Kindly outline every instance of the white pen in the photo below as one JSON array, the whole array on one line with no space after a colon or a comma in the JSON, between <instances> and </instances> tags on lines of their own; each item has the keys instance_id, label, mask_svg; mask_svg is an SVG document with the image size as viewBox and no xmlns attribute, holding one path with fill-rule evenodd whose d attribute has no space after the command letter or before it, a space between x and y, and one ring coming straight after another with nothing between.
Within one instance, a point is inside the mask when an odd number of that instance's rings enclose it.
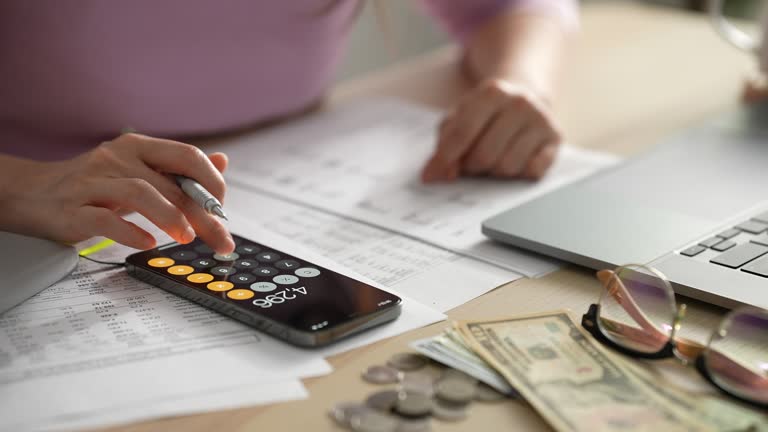
<instances>
[{"instance_id":1,"label":"white pen","mask_svg":"<svg viewBox=\"0 0 768 432\"><path fill-rule=\"evenodd\" d=\"M208 191L200 184L196 181L190 178L179 175L175 175L176 181L183 191L199 205L208 212L226 220L228 219L223 210L221 203Z\"/></svg>"}]
</instances>

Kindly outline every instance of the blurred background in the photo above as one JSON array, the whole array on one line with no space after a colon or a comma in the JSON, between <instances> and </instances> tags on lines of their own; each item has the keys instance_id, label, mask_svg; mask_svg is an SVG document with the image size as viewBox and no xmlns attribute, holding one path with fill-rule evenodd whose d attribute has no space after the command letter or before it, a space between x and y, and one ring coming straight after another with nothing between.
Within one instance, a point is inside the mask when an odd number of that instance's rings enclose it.
<instances>
[{"instance_id":1,"label":"blurred background","mask_svg":"<svg viewBox=\"0 0 768 432\"><path fill-rule=\"evenodd\" d=\"M420 8L416 0L379 0L379 9L371 0L364 0L365 4L363 12L355 24L350 37L347 56L342 64L337 77L338 81L345 80L390 64L426 52L450 40ZM725 0L726 13L735 17L748 18L757 17L759 7L767 0ZM686 9L700 12L705 9L706 0L635 0L660 5L665 7ZM616 2L633 0L581 0L585 3L611 1Z\"/></svg>"}]
</instances>

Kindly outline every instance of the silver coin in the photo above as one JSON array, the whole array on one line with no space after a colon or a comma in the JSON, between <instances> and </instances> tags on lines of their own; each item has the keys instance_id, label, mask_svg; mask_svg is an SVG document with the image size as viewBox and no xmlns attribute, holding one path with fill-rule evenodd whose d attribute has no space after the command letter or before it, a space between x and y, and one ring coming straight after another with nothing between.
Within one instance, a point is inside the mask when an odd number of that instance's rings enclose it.
<instances>
[{"instance_id":1,"label":"silver coin","mask_svg":"<svg viewBox=\"0 0 768 432\"><path fill-rule=\"evenodd\" d=\"M356 432L397 432L400 423L395 417L370 409L368 409L351 418L350 424L351 429Z\"/></svg>"},{"instance_id":2,"label":"silver coin","mask_svg":"<svg viewBox=\"0 0 768 432\"><path fill-rule=\"evenodd\" d=\"M456 369L450 368L446 368L443 372L441 378L446 379L452 378L455 379L459 379L470 383L477 384L478 380L462 371Z\"/></svg>"},{"instance_id":3,"label":"silver coin","mask_svg":"<svg viewBox=\"0 0 768 432\"><path fill-rule=\"evenodd\" d=\"M398 353L393 356L387 361L387 365L402 371L411 371L419 369L427 365L427 359L419 354L411 353Z\"/></svg>"},{"instance_id":4,"label":"silver coin","mask_svg":"<svg viewBox=\"0 0 768 432\"><path fill-rule=\"evenodd\" d=\"M400 419L400 423L397 432L427 432L431 430L431 419L427 417L428 418L416 419Z\"/></svg>"},{"instance_id":5,"label":"silver coin","mask_svg":"<svg viewBox=\"0 0 768 432\"><path fill-rule=\"evenodd\" d=\"M459 378L443 378L435 384L435 394L441 400L456 404L464 404L468 403L474 398L476 391L476 383L467 381Z\"/></svg>"},{"instance_id":6,"label":"silver coin","mask_svg":"<svg viewBox=\"0 0 768 432\"><path fill-rule=\"evenodd\" d=\"M506 399L506 396L492 387L482 382L477 385L475 394L474 399L478 401L487 402L491 402L498 401Z\"/></svg>"},{"instance_id":7,"label":"silver coin","mask_svg":"<svg viewBox=\"0 0 768 432\"><path fill-rule=\"evenodd\" d=\"M432 414L435 418L445 421L452 422L458 422L466 419L468 415L468 405L466 404L461 405L446 403L438 399L433 401Z\"/></svg>"},{"instance_id":8,"label":"silver coin","mask_svg":"<svg viewBox=\"0 0 768 432\"><path fill-rule=\"evenodd\" d=\"M394 408L398 399L398 391L394 390L384 390L372 394L367 397L365 404L367 406L378 411L389 412Z\"/></svg>"},{"instance_id":9,"label":"silver coin","mask_svg":"<svg viewBox=\"0 0 768 432\"><path fill-rule=\"evenodd\" d=\"M435 382L432 375L419 371L417 372L406 372L401 374L400 384L400 388L402 391L414 393L420 393L430 397L434 396L434 384Z\"/></svg>"},{"instance_id":10,"label":"silver coin","mask_svg":"<svg viewBox=\"0 0 768 432\"><path fill-rule=\"evenodd\" d=\"M398 399L393 410L399 414L408 417L419 417L429 415L432 408L432 400L430 396L421 393L417 393L401 391L398 395Z\"/></svg>"},{"instance_id":11,"label":"silver coin","mask_svg":"<svg viewBox=\"0 0 768 432\"><path fill-rule=\"evenodd\" d=\"M341 426L347 428L351 427L351 419L361 414L361 413L370 409L364 405L356 402L343 402L338 404L337 404L329 411L329 415Z\"/></svg>"},{"instance_id":12,"label":"silver coin","mask_svg":"<svg viewBox=\"0 0 768 432\"><path fill-rule=\"evenodd\" d=\"M362 378L367 381L374 384L393 384L399 382L399 372L398 370L388 366L375 365L367 368L362 374Z\"/></svg>"}]
</instances>

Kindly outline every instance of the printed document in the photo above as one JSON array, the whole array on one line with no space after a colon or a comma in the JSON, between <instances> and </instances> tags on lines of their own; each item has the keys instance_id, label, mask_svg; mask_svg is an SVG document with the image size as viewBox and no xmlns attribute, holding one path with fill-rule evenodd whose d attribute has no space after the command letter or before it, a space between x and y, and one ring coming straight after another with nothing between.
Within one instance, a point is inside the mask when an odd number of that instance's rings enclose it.
<instances>
[{"instance_id":1,"label":"printed document","mask_svg":"<svg viewBox=\"0 0 768 432\"><path fill-rule=\"evenodd\" d=\"M362 102L319 113L286 126L235 139L215 148L228 154L231 162L227 176L230 184L375 225L533 277L552 271L557 265L554 261L517 249L493 243L485 238L480 230L482 220L593 173L616 162L616 158L605 154L565 146L548 175L538 182L468 177L452 183L424 185L418 180L421 168L434 150L439 114L401 101L380 100Z\"/></svg>"}]
</instances>

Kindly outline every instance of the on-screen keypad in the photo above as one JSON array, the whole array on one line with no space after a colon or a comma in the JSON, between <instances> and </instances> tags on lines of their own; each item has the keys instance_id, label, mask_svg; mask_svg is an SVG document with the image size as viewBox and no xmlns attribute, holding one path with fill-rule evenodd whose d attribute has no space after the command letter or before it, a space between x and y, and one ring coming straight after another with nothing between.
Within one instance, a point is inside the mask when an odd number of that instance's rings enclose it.
<instances>
[{"instance_id":1,"label":"on-screen keypad","mask_svg":"<svg viewBox=\"0 0 768 432\"><path fill-rule=\"evenodd\" d=\"M168 255L152 258L146 263L151 267L175 277L182 278L187 282L206 290L221 293L231 300L248 300L257 295L263 296L273 291L301 283L305 280L319 276L322 272L313 266L292 257L285 257L278 253L265 247L243 239L235 238L236 247L235 252L225 255L216 254L211 248L204 244L190 245L178 245L167 251Z\"/></svg>"}]
</instances>

